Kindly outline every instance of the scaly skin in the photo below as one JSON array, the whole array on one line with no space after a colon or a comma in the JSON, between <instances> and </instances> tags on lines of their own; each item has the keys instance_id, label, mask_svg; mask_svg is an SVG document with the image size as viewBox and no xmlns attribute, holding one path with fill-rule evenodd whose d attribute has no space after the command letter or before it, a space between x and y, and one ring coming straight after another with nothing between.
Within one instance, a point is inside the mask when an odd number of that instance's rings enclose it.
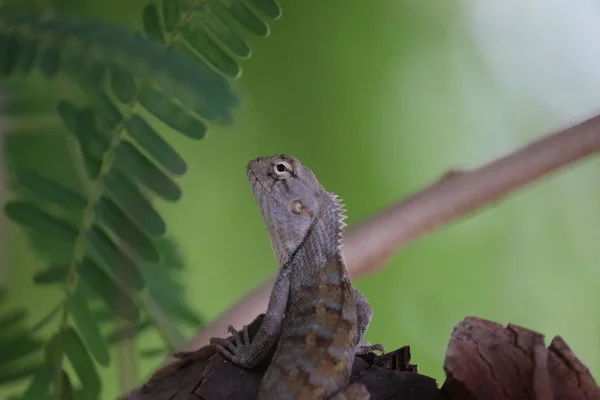
<instances>
[{"instance_id":1,"label":"scaly skin","mask_svg":"<svg viewBox=\"0 0 600 400\"><path fill-rule=\"evenodd\" d=\"M370 397L364 385L347 385L355 355L383 349L379 344L371 346L363 338L372 316L371 308L365 298L351 284L341 252L341 240L344 224L343 210L336 197L324 189L312 172L291 156L280 155L252 160L248 165L247 174L267 228L272 246L280 266L265 316L256 336L250 342L246 326L239 332L229 326L232 339L211 338L211 342L224 357L245 368L252 368L264 359L273 347L277 346L274 356L262 380L258 400L281 399L303 399L366 400Z\"/></svg>"}]
</instances>

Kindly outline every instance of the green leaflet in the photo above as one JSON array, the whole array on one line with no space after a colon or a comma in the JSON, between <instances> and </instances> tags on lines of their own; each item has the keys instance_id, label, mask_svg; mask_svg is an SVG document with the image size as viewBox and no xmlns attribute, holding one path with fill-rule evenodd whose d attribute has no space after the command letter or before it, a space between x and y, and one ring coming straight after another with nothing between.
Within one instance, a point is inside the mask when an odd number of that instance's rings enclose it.
<instances>
[{"instance_id":1,"label":"green leaflet","mask_svg":"<svg viewBox=\"0 0 600 400\"><path fill-rule=\"evenodd\" d=\"M79 266L78 271L81 278L84 284L101 299L120 317L134 322L138 320L139 316L139 310L129 295L112 280L107 273L92 260L86 256Z\"/></svg>"},{"instance_id":2,"label":"green leaflet","mask_svg":"<svg viewBox=\"0 0 600 400\"><path fill-rule=\"evenodd\" d=\"M177 244L172 238L167 236L168 237L164 237L156 239L156 245L160 252L163 257L160 264L166 270L183 270L185 266L185 261L184 263L183 257Z\"/></svg>"},{"instance_id":3,"label":"green leaflet","mask_svg":"<svg viewBox=\"0 0 600 400\"><path fill-rule=\"evenodd\" d=\"M114 170L106 176L106 188L111 193L112 197L129 216L141 227L147 232L154 236L163 236L166 232L166 225L164 221L148 200L139 190L133 182L118 171Z\"/></svg>"},{"instance_id":4,"label":"green leaflet","mask_svg":"<svg viewBox=\"0 0 600 400\"><path fill-rule=\"evenodd\" d=\"M180 2L175 0L176 1L161 1L162 7L163 23L166 31L170 32L174 29L181 18Z\"/></svg>"},{"instance_id":5,"label":"green leaflet","mask_svg":"<svg viewBox=\"0 0 600 400\"><path fill-rule=\"evenodd\" d=\"M109 237L105 234L103 230L94 225L87 233L87 242L95 252L103 261L106 267L111 270L115 277L126 286L139 291L144 288L144 281L138 268L129 257L120 250Z\"/></svg>"},{"instance_id":6,"label":"green leaflet","mask_svg":"<svg viewBox=\"0 0 600 400\"><path fill-rule=\"evenodd\" d=\"M111 82L111 86L116 96L121 102L126 103L133 101L137 93L138 89L137 83L133 74L129 71L119 66L113 66L110 70Z\"/></svg>"},{"instance_id":7,"label":"green leaflet","mask_svg":"<svg viewBox=\"0 0 600 400\"><path fill-rule=\"evenodd\" d=\"M173 317L175 317L195 328L199 328L205 324L200 317L185 303L179 298L158 290L151 288L149 293L166 313Z\"/></svg>"},{"instance_id":8,"label":"green leaflet","mask_svg":"<svg viewBox=\"0 0 600 400\"><path fill-rule=\"evenodd\" d=\"M219 0L221 3L235 19L247 29L258 36L265 37L269 35L269 26L261 19L244 3L238 0Z\"/></svg>"},{"instance_id":9,"label":"green leaflet","mask_svg":"<svg viewBox=\"0 0 600 400\"><path fill-rule=\"evenodd\" d=\"M200 20L197 16L184 25L182 33L185 39L184 43L179 49L189 47L202 56L198 57L193 51L189 52L192 56L202 61L206 61L227 76L233 78L239 77L241 73L241 69L236 61L220 48L205 31Z\"/></svg>"},{"instance_id":10,"label":"green leaflet","mask_svg":"<svg viewBox=\"0 0 600 400\"><path fill-rule=\"evenodd\" d=\"M15 309L4 313L0 313L0 336L16 326L23 322L27 314L26 310L20 309Z\"/></svg>"},{"instance_id":11,"label":"green leaflet","mask_svg":"<svg viewBox=\"0 0 600 400\"><path fill-rule=\"evenodd\" d=\"M98 322L94 317L89 307L87 298L82 294L80 285L70 299L70 308L73 319L80 334L87 347L98 363L106 367L110 362L110 357L107 345L101 334L99 327Z\"/></svg>"},{"instance_id":12,"label":"green leaflet","mask_svg":"<svg viewBox=\"0 0 600 400\"><path fill-rule=\"evenodd\" d=\"M41 319L37 322L31 327L31 334L35 333L47 325L62 309L62 303L58 303Z\"/></svg>"},{"instance_id":13,"label":"green leaflet","mask_svg":"<svg viewBox=\"0 0 600 400\"><path fill-rule=\"evenodd\" d=\"M37 232L60 239L67 242L74 242L78 233L77 229L68 223L49 214L33 204L21 201L13 201L7 203L4 208L6 214L11 220Z\"/></svg>"},{"instance_id":14,"label":"green leaflet","mask_svg":"<svg viewBox=\"0 0 600 400\"><path fill-rule=\"evenodd\" d=\"M157 4L153 2L144 7L143 13L143 28L148 37L159 42L164 43L164 34L162 29L160 25L160 17L158 9Z\"/></svg>"},{"instance_id":15,"label":"green leaflet","mask_svg":"<svg viewBox=\"0 0 600 400\"><path fill-rule=\"evenodd\" d=\"M66 356L69 360L81 382L83 389L92 396L97 396L101 390L101 382L95 365L88 351L74 328L69 326L64 330L60 332L60 344Z\"/></svg>"},{"instance_id":16,"label":"green leaflet","mask_svg":"<svg viewBox=\"0 0 600 400\"><path fill-rule=\"evenodd\" d=\"M62 68L74 77L89 76L90 67L98 63L109 66L118 65L129 70L139 79L155 83L199 114L211 120L228 121L231 117L231 109L237 102L228 82L221 76L193 61L190 57L168 49L156 42L132 33L127 28L106 23L101 21L69 18L48 18L40 13L20 13L0 12L0 39L6 43L0 56L1 74L8 75L13 71L17 54L28 49L21 44L33 40L38 40L40 44L39 68L48 76L53 76Z\"/></svg>"},{"instance_id":17,"label":"green leaflet","mask_svg":"<svg viewBox=\"0 0 600 400\"><path fill-rule=\"evenodd\" d=\"M129 216L118 207L113 200L105 196L103 196L98 203L96 209L96 218L115 235L133 252L144 260L152 263L156 263L160 261L160 256L153 241L131 220Z\"/></svg>"},{"instance_id":18,"label":"green leaflet","mask_svg":"<svg viewBox=\"0 0 600 400\"><path fill-rule=\"evenodd\" d=\"M281 8L278 3L274 0L248 0L252 4L262 12L269 17L273 19L277 19L281 17L282 12Z\"/></svg>"},{"instance_id":19,"label":"green leaflet","mask_svg":"<svg viewBox=\"0 0 600 400\"><path fill-rule=\"evenodd\" d=\"M115 129L123 122L123 116L116 105L114 103L103 90L97 90L90 94L91 105L93 109L89 107L82 108L93 115L86 129L95 130L94 123L96 123L97 130L103 137L106 142L108 142L112 140ZM117 70L123 71L120 73L126 73L127 71L122 68L114 67L112 71Z\"/></svg>"},{"instance_id":20,"label":"green leaflet","mask_svg":"<svg viewBox=\"0 0 600 400\"><path fill-rule=\"evenodd\" d=\"M53 48L47 48L43 51L40 63L40 68L47 77L51 77L55 75L58 71L60 66L60 62L61 56L58 50Z\"/></svg>"},{"instance_id":21,"label":"green leaflet","mask_svg":"<svg viewBox=\"0 0 600 400\"><path fill-rule=\"evenodd\" d=\"M229 21L231 17L248 30L257 35L264 37L269 34L269 27L265 21L241 0L231 0L193 1L173 0L171 1L162 1L162 23L167 37L165 39L159 23L161 15L156 8L149 6L144 10L144 28L148 36L154 37L168 44L173 44L174 38L179 41L175 47L184 50L193 49L192 55L208 62L219 71L225 75L234 78L240 75L241 69L237 61L221 48L223 47L242 59L250 56L251 50L244 38L236 30ZM251 0L252 5L268 17L275 19L281 17L281 8L275 0Z\"/></svg>"},{"instance_id":22,"label":"green leaflet","mask_svg":"<svg viewBox=\"0 0 600 400\"><path fill-rule=\"evenodd\" d=\"M0 76L7 76L11 74L16 64L17 57L19 44L18 39L16 34L12 34L10 35L6 35L0 36L0 49L2 49L0 55Z\"/></svg>"},{"instance_id":23,"label":"green leaflet","mask_svg":"<svg viewBox=\"0 0 600 400\"><path fill-rule=\"evenodd\" d=\"M18 334L13 334L5 337L0 337L0 365L8 363L22 358L39 350L44 346L44 342L33 338L28 335Z\"/></svg>"},{"instance_id":24,"label":"green leaflet","mask_svg":"<svg viewBox=\"0 0 600 400\"><path fill-rule=\"evenodd\" d=\"M55 374L57 369L55 365L46 363L41 366L33 375L33 377L29 385L23 395L22 400L36 400L50 398L51 392L51 385L55 377Z\"/></svg>"},{"instance_id":25,"label":"green leaflet","mask_svg":"<svg viewBox=\"0 0 600 400\"><path fill-rule=\"evenodd\" d=\"M178 185L167 175L161 170L127 140L123 140L117 149L115 163L115 167L123 173L155 193L164 199L170 201L177 201L181 198L182 192Z\"/></svg>"},{"instance_id":26,"label":"green leaflet","mask_svg":"<svg viewBox=\"0 0 600 400\"><path fill-rule=\"evenodd\" d=\"M44 200L71 210L75 210L83 212L88 201L83 196L70 189L66 188L57 182L47 178L36 172L24 170L18 170L12 173L17 184L26 189L32 193L38 193L43 194Z\"/></svg>"},{"instance_id":27,"label":"green leaflet","mask_svg":"<svg viewBox=\"0 0 600 400\"><path fill-rule=\"evenodd\" d=\"M141 117L137 114L133 114L124 124L129 134L135 139L138 144L152 155L154 159L170 172L175 175L183 175L187 169L187 165L182 157L175 151L171 145L167 142Z\"/></svg>"},{"instance_id":28,"label":"green leaflet","mask_svg":"<svg viewBox=\"0 0 600 400\"><path fill-rule=\"evenodd\" d=\"M135 338L134 337L138 334L154 325L150 320L144 320L131 327L125 327L117 328L108 334L107 334L105 339L108 344L114 344L122 340Z\"/></svg>"},{"instance_id":29,"label":"green leaflet","mask_svg":"<svg viewBox=\"0 0 600 400\"><path fill-rule=\"evenodd\" d=\"M101 96L105 101L98 103L103 105L102 110L98 112L96 118L91 108L76 109L72 104L65 102L59 103L59 112L66 125L77 137L86 158L90 159L101 160L108 149L113 130L122 122L122 116L107 97ZM168 201L178 201L181 196L181 190L176 183L127 140L122 140L116 150L114 167ZM168 145L160 151L156 146L168 143L156 134L139 116L127 125L138 142L161 161L179 172L185 168L185 164L180 156Z\"/></svg>"},{"instance_id":30,"label":"green leaflet","mask_svg":"<svg viewBox=\"0 0 600 400\"><path fill-rule=\"evenodd\" d=\"M244 59L249 57L251 54L251 49L242 35L235 31L231 27L222 16L215 12L213 8L209 2L206 2L199 8L197 16L200 20L214 36L234 54L239 57Z\"/></svg>"},{"instance_id":31,"label":"green leaflet","mask_svg":"<svg viewBox=\"0 0 600 400\"><path fill-rule=\"evenodd\" d=\"M205 136L207 129L206 124L187 110L181 103L172 98L166 96L157 89L148 85L142 85L138 94L138 100L146 109L172 128L193 139L201 139Z\"/></svg>"},{"instance_id":32,"label":"green leaflet","mask_svg":"<svg viewBox=\"0 0 600 400\"><path fill-rule=\"evenodd\" d=\"M24 363L19 362L14 365L11 365L10 368L4 369L0 369L0 384L12 383L23 379L31 376L39 367L39 363Z\"/></svg>"},{"instance_id":33,"label":"green leaflet","mask_svg":"<svg viewBox=\"0 0 600 400\"><path fill-rule=\"evenodd\" d=\"M20 47L20 51L16 55L15 64L15 68L24 73L30 72L34 65L35 60L37 55L39 42L35 39L27 39L21 39Z\"/></svg>"},{"instance_id":34,"label":"green leaflet","mask_svg":"<svg viewBox=\"0 0 600 400\"><path fill-rule=\"evenodd\" d=\"M42 285L49 284L59 283L63 283L66 279L68 271L66 266L51 266L36 273L33 279L34 283Z\"/></svg>"}]
</instances>

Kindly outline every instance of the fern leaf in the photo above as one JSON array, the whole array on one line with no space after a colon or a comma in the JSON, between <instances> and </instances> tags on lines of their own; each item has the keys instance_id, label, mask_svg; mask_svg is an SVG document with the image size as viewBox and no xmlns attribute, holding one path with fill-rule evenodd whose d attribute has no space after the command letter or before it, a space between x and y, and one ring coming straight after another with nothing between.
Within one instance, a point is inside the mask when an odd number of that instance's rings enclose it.
<instances>
[{"instance_id":1,"label":"fern leaf","mask_svg":"<svg viewBox=\"0 0 600 400\"><path fill-rule=\"evenodd\" d=\"M282 12L281 8L278 3L274 0L249 0L252 5L253 5L262 12L269 17L273 19L277 19L281 17Z\"/></svg>"},{"instance_id":2,"label":"fern leaf","mask_svg":"<svg viewBox=\"0 0 600 400\"><path fill-rule=\"evenodd\" d=\"M23 395L22 400L37 400L51 397L51 393L50 391L52 382L55 376L56 366L51 364L43 364L33 375L32 379Z\"/></svg>"},{"instance_id":3,"label":"fern leaf","mask_svg":"<svg viewBox=\"0 0 600 400\"><path fill-rule=\"evenodd\" d=\"M269 33L269 26L249 7L243 2L239 0L220 0L220 2L235 19L243 26L251 32L259 36L266 37Z\"/></svg>"},{"instance_id":4,"label":"fern leaf","mask_svg":"<svg viewBox=\"0 0 600 400\"><path fill-rule=\"evenodd\" d=\"M196 52L204 58L217 69L225 75L233 78L238 77L241 73L241 69L237 62L218 45L211 38L201 27L195 26L201 22L197 18L196 20L185 25L182 29L181 33L184 37L179 44L175 44L175 48L188 52L192 57L197 57Z\"/></svg>"},{"instance_id":5,"label":"fern leaf","mask_svg":"<svg viewBox=\"0 0 600 400\"><path fill-rule=\"evenodd\" d=\"M234 57L245 58L250 56L250 47L242 36L229 21L234 20L249 31L261 37L266 37L269 33L269 26L261 14L272 19L279 18L282 10L275 0L251 0L251 6L240 0L169 0L160 2L162 12L158 13L158 7L153 2L145 8L143 15L143 22L144 30L147 36L187 53L201 61L209 64L216 70L229 77L236 78L241 74L241 68Z\"/></svg>"},{"instance_id":6,"label":"fern leaf","mask_svg":"<svg viewBox=\"0 0 600 400\"><path fill-rule=\"evenodd\" d=\"M0 313L0 332L5 333L12 329L16 326L22 324L27 314L25 310L20 309L16 309L5 313Z\"/></svg>"},{"instance_id":7,"label":"fern leaf","mask_svg":"<svg viewBox=\"0 0 600 400\"><path fill-rule=\"evenodd\" d=\"M4 53L0 55L1 72L7 76L13 71L18 54L29 47L21 44L35 39L43 49L40 50L38 65L47 76L52 76L62 69L66 73L74 77L89 76L89 72L95 68L116 65L128 70L140 80L160 89L166 96L173 96L199 115L210 120L230 120L231 108L237 104L228 82L221 76L204 67L182 53L167 49L156 42L131 33L126 28L93 20L53 18L45 18L40 14L23 14L0 12L0 35L6 42Z\"/></svg>"},{"instance_id":8,"label":"fern leaf","mask_svg":"<svg viewBox=\"0 0 600 400\"><path fill-rule=\"evenodd\" d=\"M131 339L140 333L144 331L153 326L152 321L148 320L144 320L131 327L120 327L107 334L105 338L106 342L110 344L114 344L120 341L124 340Z\"/></svg>"},{"instance_id":9,"label":"fern leaf","mask_svg":"<svg viewBox=\"0 0 600 400\"><path fill-rule=\"evenodd\" d=\"M166 232L166 224L163 219L147 199L140 191L133 182L118 171L114 170L106 176L106 187L108 191L124 211L141 227L150 234L158 237L163 236Z\"/></svg>"},{"instance_id":10,"label":"fern leaf","mask_svg":"<svg viewBox=\"0 0 600 400\"><path fill-rule=\"evenodd\" d=\"M7 337L0 338L0 365L7 364L14 361L36 352L44 347L44 342L38 339L25 335L20 334L16 335L14 334Z\"/></svg>"},{"instance_id":11,"label":"fern leaf","mask_svg":"<svg viewBox=\"0 0 600 400\"><path fill-rule=\"evenodd\" d=\"M201 12L198 12L196 16L211 34L231 52L239 58L245 59L251 56L251 48L241 34L232 28L225 17L221 14L215 11L213 6L207 2Z\"/></svg>"},{"instance_id":12,"label":"fern leaf","mask_svg":"<svg viewBox=\"0 0 600 400\"><path fill-rule=\"evenodd\" d=\"M139 291L144 289L145 284L137 265L133 263L131 259L121 251L101 228L94 226L88 231L86 236L88 245L92 248L101 260L102 258L105 267L112 271L114 277L129 287Z\"/></svg>"},{"instance_id":13,"label":"fern leaf","mask_svg":"<svg viewBox=\"0 0 600 400\"><path fill-rule=\"evenodd\" d=\"M123 103L128 103L134 101L138 91L138 84L135 78L131 72L119 66L112 66L109 70L111 87L117 98Z\"/></svg>"},{"instance_id":14,"label":"fern leaf","mask_svg":"<svg viewBox=\"0 0 600 400\"><path fill-rule=\"evenodd\" d=\"M140 146L149 152L154 158L160 164L171 173L175 175L184 175L187 169L187 165L181 156L141 117L138 114L134 114L124 122L127 131L137 142Z\"/></svg>"},{"instance_id":15,"label":"fern leaf","mask_svg":"<svg viewBox=\"0 0 600 400\"><path fill-rule=\"evenodd\" d=\"M69 305L77 329L90 352L98 363L104 366L108 365L110 361L110 357L107 345L101 334L98 322L95 320L88 303L88 299L83 294L80 286L71 297Z\"/></svg>"},{"instance_id":16,"label":"fern leaf","mask_svg":"<svg viewBox=\"0 0 600 400\"><path fill-rule=\"evenodd\" d=\"M73 327L69 326L65 330L61 331L60 338L60 344L82 384L84 390L92 396L96 396L100 393L101 387L101 382L95 365L89 353L77 332Z\"/></svg>"},{"instance_id":17,"label":"fern leaf","mask_svg":"<svg viewBox=\"0 0 600 400\"><path fill-rule=\"evenodd\" d=\"M28 228L42 233L46 235L61 239L66 242L74 242L77 237L78 233L77 229L65 221L51 215L34 204L22 201L11 201L4 206L5 215L12 220Z\"/></svg>"},{"instance_id":18,"label":"fern leaf","mask_svg":"<svg viewBox=\"0 0 600 400\"><path fill-rule=\"evenodd\" d=\"M77 269L82 280L88 288L102 299L108 307L112 309L116 314L125 319L135 322L139 317L139 310L129 294L116 284L107 273L90 258L86 256Z\"/></svg>"},{"instance_id":19,"label":"fern leaf","mask_svg":"<svg viewBox=\"0 0 600 400\"><path fill-rule=\"evenodd\" d=\"M0 370L0 384L4 384L11 383L15 382L32 375L40 367L40 363L27 363L23 364L11 364L8 369L4 364Z\"/></svg>"},{"instance_id":20,"label":"fern leaf","mask_svg":"<svg viewBox=\"0 0 600 400\"><path fill-rule=\"evenodd\" d=\"M150 290L152 298L172 317L176 317L181 321L186 323L195 328L200 328L204 323L188 305L179 298L171 296L163 291L160 291L155 287Z\"/></svg>"},{"instance_id":21,"label":"fern leaf","mask_svg":"<svg viewBox=\"0 0 600 400\"><path fill-rule=\"evenodd\" d=\"M67 209L83 212L88 201L83 196L73 190L67 188L58 183L51 180L36 172L21 169L13 172L14 179L13 183L18 185L31 193L44 193L44 199L49 202Z\"/></svg>"},{"instance_id":22,"label":"fern leaf","mask_svg":"<svg viewBox=\"0 0 600 400\"><path fill-rule=\"evenodd\" d=\"M148 36L150 38L161 43L164 43L164 36L163 31L161 27L161 20L158 8L156 3L150 3L146 5L143 11L143 26L144 30Z\"/></svg>"},{"instance_id":23,"label":"fern leaf","mask_svg":"<svg viewBox=\"0 0 600 400\"><path fill-rule=\"evenodd\" d=\"M182 194L181 190L177 184L166 174L145 157L140 151L127 140L122 140L116 152L115 168L119 169L122 173L126 174L133 180L144 186L165 200L174 202L179 200Z\"/></svg>"},{"instance_id":24,"label":"fern leaf","mask_svg":"<svg viewBox=\"0 0 600 400\"><path fill-rule=\"evenodd\" d=\"M170 127L193 139L201 139L206 135L207 128L204 122L188 111L183 104L165 96L157 89L147 85L141 87L138 96L138 102L142 105L151 113Z\"/></svg>"},{"instance_id":25,"label":"fern leaf","mask_svg":"<svg viewBox=\"0 0 600 400\"><path fill-rule=\"evenodd\" d=\"M62 283L66 280L68 271L66 266L58 266L49 267L40 271L35 274L33 279L34 283L42 285L58 283Z\"/></svg>"},{"instance_id":26,"label":"fern leaf","mask_svg":"<svg viewBox=\"0 0 600 400\"><path fill-rule=\"evenodd\" d=\"M144 260L153 263L159 263L160 256L153 241L131 220L129 216L118 207L112 199L105 196L97 203L96 214L98 221L120 239L124 245L128 247L129 251L138 255Z\"/></svg>"}]
</instances>

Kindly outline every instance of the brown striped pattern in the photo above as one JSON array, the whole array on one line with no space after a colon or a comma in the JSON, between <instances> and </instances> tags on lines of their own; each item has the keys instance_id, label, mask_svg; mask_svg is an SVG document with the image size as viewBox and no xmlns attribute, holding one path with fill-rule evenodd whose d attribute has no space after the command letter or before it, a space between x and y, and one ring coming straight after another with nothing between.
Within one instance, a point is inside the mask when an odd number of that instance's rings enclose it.
<instances>
[{"instance_id":1,"label":"brown striped pattern","mask_svg":"<svg viewBox=\"0 0 600 400\"><path fill-rule=\"evenodd\" d=\"M306 280L319 283L301 285L291 289L288 315L295 317L284 322L280 343L272 362L263 379L264 384L261 388L259 399L277 398L282 399L323 399L334 393L347 383L351 369L357 342L356 317L356 305L351 285L341 260L334 260L318 270L314 271L314 275ZM267 397L264 393L278 393L277 397Z\"/></svg>"}]
</instances>

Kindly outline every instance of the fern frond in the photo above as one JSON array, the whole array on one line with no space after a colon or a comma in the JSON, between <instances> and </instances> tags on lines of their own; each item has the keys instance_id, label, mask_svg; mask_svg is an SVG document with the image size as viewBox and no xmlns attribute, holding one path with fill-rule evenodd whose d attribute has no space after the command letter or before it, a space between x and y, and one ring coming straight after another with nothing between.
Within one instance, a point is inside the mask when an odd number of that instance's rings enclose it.
<instances>
[{"instance_id":1,"label":"fern frond","mask_svg":"<svg viewBox=\"0 0 600 400\"><path fill-rule=\"evenodd\" d=\"M241 70L238 61L250 56L251 50L243 36L244 30L263 37L270 33L266 18L278 18L282 12L275 0L175 0L151 3L143 11L145 38L120 27L97 21L45 17L40 14L13 14L0 11L0 76L6 77L38 71L50 79L60 73L80 85L87 97L87 105L64 100L58 104L58 115L76 145L82 172L78 188L67 187L43 173L23 168L12 170L11 182L19 195L4 205L6 215L27 229L33 242L47 247L49 266L35 274L34 281L38 285L59 284L65 287L65 298L38 324L44 325L59 315L57 330L45 347L45 363L38 365L25 397L34 398L46 395L51 389L60 396L76 393L62 365L64 355L73 367L85 393L97 398L102 390L95 364L106 365L110 362L108 346L124 334L120 331L107 338L103 336L92 306L96 300L102 301L112 321L116 318L127 320L130 337L151 325L159 329L170 352L181 336L171 319L197 326L203 322L178 295L182 288L176 276L183 264L165 237L167 226L150 199L155 196L171 202L180 200L182 192L175 178L186 173L188 164L156 130L163 124L193 139L205 137L208 122L230 122L237 100L226 77L239 77ZM0 327L24 317L16 314L0 315Z\"/></svg>"},{"instance_id":2,"label":"fern frond","mask_svg":"<svg viewBox=\"0 0 600 400\"><path fill-rule=\"evenodd\" d=\"M185 52L205 63L226 76L237 78L241 73L241 67L236 59L247 59L251 53L250 47L240 31L239 26L258 36L267 37L270 31L266 18L276 19L281 16L281 8L275 0L251 0L247 3L242 0L158 0L147 5L143 13L143 25L145 33L148 37Z\"/></svg>"},{"instance_id":3,"label":"fern frond","mask_svg":"<svg viewBox=\"0 0 600 400\"><path fill-rule=\"evenodd\" d=\"M102 81L107 75L110 68L113 72L112 86L117 88L116 93L122 93L124 85L115 85L127 80L131 89L126 92L122 100L132 97L138 91L152 98L156 90L161 94L159 103L174 102L183 105L189 110L188 114L200 116L209 120L230 120L232 107L238 104L227 80L220 75L203 66L184 54L137 35L122 27L97 21L59 18L44 18L39 14L15 14L0 11L0 74L5 77L17 72L26 73L37 67L49 78L60 72L74 78Z\"/></svg>"}]
</instances>

